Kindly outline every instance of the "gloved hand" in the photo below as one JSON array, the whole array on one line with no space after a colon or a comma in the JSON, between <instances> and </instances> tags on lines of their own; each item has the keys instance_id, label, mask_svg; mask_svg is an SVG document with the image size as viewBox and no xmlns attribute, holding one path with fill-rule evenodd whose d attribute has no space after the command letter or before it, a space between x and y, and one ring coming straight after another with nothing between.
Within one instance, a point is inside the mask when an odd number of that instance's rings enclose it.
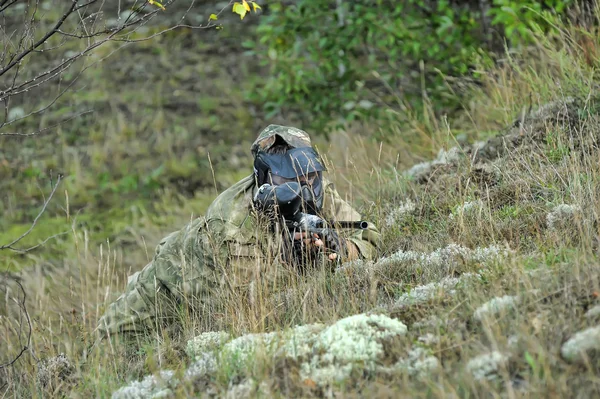
<instances>
[{"instance_id":1,"label":"gloved hand","mask_svg":"<svg viewBox=\"0 0 600 399\"><path fill-rule=\"evenodd\" d=\"M348 254L348 250L346 240L340 237L334 229L324 228L319 235L323 242L326 250L337 254L337 260L340 261L347 258Z\"/></svg>"},{"instance_id":2,"label":"gloved hand","mask_svg":"<svg viewBox=\"0 0 600 399\"><path fill-rule=\"evenodd\" d=\"M297 267L299 271L306 271L314 268L318 263L319 255L321 252L323 246L322 241L320 246L315 244L317 237L309 238L305 237L307 233L300 233L296 232L293 236L285 236L283 249L284 259L290 262Z\"/></svg>"},{"instance_id":3,"label":"gloved hand","mask_svg":"<svg viewBox=\"0 0 600 399\"><path fill-rule=\"evenodd\" d=\"M321 254L331 261L337 263L347 259L348 255L348 248L346 240L340 237L334 229L323 229L318 233L313 233L295 232L293 236L293 240L290 242L291 235L286 241L293 244L283 250L289 255L285 258L292 261L297 265L308 267L316 265Z\"/></svg>"}]
</instances>

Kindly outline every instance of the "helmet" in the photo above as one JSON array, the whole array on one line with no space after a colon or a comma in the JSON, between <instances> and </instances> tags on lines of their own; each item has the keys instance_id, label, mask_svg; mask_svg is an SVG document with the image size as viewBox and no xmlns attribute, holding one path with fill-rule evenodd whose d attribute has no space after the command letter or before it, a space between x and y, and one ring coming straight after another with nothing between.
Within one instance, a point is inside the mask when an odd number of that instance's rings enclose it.
<instances>
[{"instance_id":1,"label":"helmet","mask_svg":"<svg viewBox=\"0 0 600 399\"><path fill-rule=\"evenodd\" d=\"M278 138L282 140L292 148L307 147L311 147L311 140L308 134L304 131L298 128L271 124L261 131L259 135L252 145L251 150L252 155L256 156L259 151L268 151L270 147L274 145Z\"/></svg>"},{"instance_id":2,"label":"helmet","mask_svg":"<svg viewBox=\"0 0 600 399\"><path fill-rule=\"evenodd\" d=\"M323 193L322 172L326 170L322 163L318 154L312 147L302 147L289 150L283 154L269 154L261 150L258 151L254 160L254 172L258 185L268 184L279 185L290 182L296 182L300 184L300 193L305 213L317 214L321 211L323 204Z\"/></svg>"}]
</instances>

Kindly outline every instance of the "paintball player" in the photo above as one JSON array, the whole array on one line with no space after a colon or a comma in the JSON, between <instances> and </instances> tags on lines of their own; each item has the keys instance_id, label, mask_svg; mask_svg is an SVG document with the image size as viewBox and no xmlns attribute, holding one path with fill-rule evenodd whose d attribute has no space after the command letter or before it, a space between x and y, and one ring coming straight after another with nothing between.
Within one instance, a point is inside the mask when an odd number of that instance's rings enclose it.
<instances>
[{"instance_id":1,"label":"paintball player","mask_svg":"<svg viewBox=\"0 0 600 399\"><path fill-rule=\"evenodd\" d=\"M250 148L254 159L254 173L238 182L218 196L209 207L205 216L196 218L180 230L170 234L159 243L151 262L141 270L129 277L125 292L107 308L100 320L97 330L102 338L124 334L136 335L156 330L157 326L171 323L182 306L200 316L212 317L219 312L215 304L220 295L240 295L253 281L273 278L282 271L307 272L320 264L329 267L338 263L359 258L368 259L375 256L380 236L374 225L364 222L362 229L345 229L325 228L316 233L299 229L291 231L276 214L277 207L272 206L274 189L284 189L301 203L302 214L328 221L360 221L360 216L336 191L332 184L323 177L324 166L316 151L312 148L309 135L300 129L270 124L260 134Z\"/></svg>"}]
</instances>

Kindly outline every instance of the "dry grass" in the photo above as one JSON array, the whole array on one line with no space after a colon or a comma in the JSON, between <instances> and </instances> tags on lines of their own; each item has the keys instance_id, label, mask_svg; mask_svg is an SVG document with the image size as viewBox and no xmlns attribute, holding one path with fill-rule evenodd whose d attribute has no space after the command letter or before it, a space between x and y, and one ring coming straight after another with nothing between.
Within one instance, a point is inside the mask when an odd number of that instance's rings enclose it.
<instances>
[{"instance_id":1,"label":"dry grass","mask_svg":"<svg viewBox=\"0 0 600 399\"><path fill-rule=\"evenodd\" d=\"M390 144L374 144L351 133L340 134L328 151L332 174L338 185L382 230L385 243L381 254L391 260L382 267L368 265L339 272L319 270L304 276L281 272L277 284L260 278L249 292L224 292L218 308L204 317L182 313L179 331L163 331L136 346L135 353L123 351L119 344L104 343L88 352L94 341L93 330L105 306L123 290L127 276L147 263L164 227L142 211L123 242L89 246L91 232L74 228L63 258L49 262L40 257L35 266L18 275L27 293L26 303L33 325L31 349L15 366L0 371L0 392L13 397L42 396L105 397L128 381L167 367L182 372L187 362L183 349L187 340L203 331L221 329L235 336L251 332L274 331L301 324L330 323L344 317L373 310L396 317L408 326L407 339L388 351L403 351L405 345L429 334L436 339L428 346L441 363L440 371L420 377L369 374L323 389L299 378L299 363L258 352L243 368L224 361L216 373L194 384L184 384L175 392L181 397L212 391L220 395L249 379L267 384L275 396L516 397L592 397L600 392L600 357L591 355L585 363L567 363L560 355L561 344L579 330L599 322L583 314L600 301L598 249L600 202L600 122L597 116L596 84L588 58L566 33L551 45L546 41L519 56L513 55L504 65L488 73L484 86L471 97L460 129L474 138L486 138L495 130L520 118L520 122L480 146L462 145L450 161L438 163L414 179L400 172L418 160L410 156L411 138L421 137L426 129L418 125L391 133ZM0 302L3 361L21 351L22 321L13 300L19 293L11 284ZM495 245L510 250L510 255L488 262L460 256L435 263L427 258L431 253L451 243L472 249ZM442 292L414 303L399 306L397 300L417 287L470 272L480 276L456 287L454 295ZM44 387L38 380L36 359L44 359L64 353L75 368L69 379L53 379ZM465 366L470 359L495 351L506 357L494 380L476 380ZM507 295L519 298L515 305L478 320L473 314L484 302ZM454 142L453 128L438 120L432 146L443 148ZM191 210L184 198L182 211L169 210L169 200L156 207L178 221L188 220ZM548 214L561 204L575 205L580 209L555 222L549 223ZM424 261L404 261L392 256L402 250L422 253ZM393 210L405 205L408 198L416 205L390 219ZM533 113L520 113L531 104ZM535 111L552 100L554 105Z\"/></svg>"}]
</instances>

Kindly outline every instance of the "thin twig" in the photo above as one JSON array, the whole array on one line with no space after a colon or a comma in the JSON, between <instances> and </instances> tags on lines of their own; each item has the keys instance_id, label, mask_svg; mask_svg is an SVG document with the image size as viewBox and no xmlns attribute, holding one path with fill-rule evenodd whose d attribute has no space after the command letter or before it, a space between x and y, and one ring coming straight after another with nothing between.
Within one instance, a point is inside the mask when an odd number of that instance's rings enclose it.
<instances>
[{"instance_id":1,"label":"thin twig","mask_svg":"<svg viewBox=\"0 0 600 399\"><path fill-rule=\"evenodd\" d=\"M59 173L57 181L52 190L49 196L45 201L41 210L35 218L28 230L19 237L12 242L6 245L0 246L0 250L5 249L9 249L19 251L18 249L13 248L13 246L20 241L29 234L30 234L33 229L42 215L45 211L48 205L55 193L58 187L63 176Z\"/></svg>"},{"instance_id":2,"label":"thin twig","mask_svg":"<svg viewBox=\"0 0 600 399\"><path fill-rule=\"evenodd\" d=\"M22 136L27 137L37 135L44 132L55 128L73 119L89 113L93 112L93 110L87 110L65 119L55 124L39 130L35 132L27 133L0 133L0 136ZM0 249L4 249L1 246Z\"/></svg>"},{"instance_id":3,"label":"thin twig","mask_svg":"<svg viewBox=\"0 0 600 399\"><path fill-rule=\"evenodd\" d=\"M30 348L32 331L33 331L30 317L27 311L25 301L26 303L26 292L24 288L20 282L16 279L14 279L17 284L20 288L23 294L23 298L19 305L22 311L25 315L28 325L29 331L28 330L27 344L23 346L23 347L14 359L4 364L0 364L0 369L8 367L12 365Z\"/></svg>"},{"instance_id":4,"label":"thin twig","mask_svg":"<svg viewBox=\"0 0 600 399\"><path fill-rule=\"evenodd\" d=\"M106 29L97 33L99 35L106 34L107 36L101 40L90 45L82 51L60 62L46 71L38 74L32 78L0 91L0 99L15 95L20 94L40 85L70 67L75 60L89 53L93 50L107 42L116 41L116 35L133 26L147 22L157 14L158 10L154 10L140 17L135 20L116 28ZM20 65L13 61L5 68L0 71L0 76L10 68ZM58 23L53 30L52 35L61 32ZM80 39L89 39L96 36L94 32L90 37L82 36L76 37ZM27 50L27 54L34 52L36 47L31 49ZM38 47L43 43L35 45ZM18 48L22 48L21 43Z\"/></svg>"},{"instance_id":5,"label":"thin twig","mask_svg":"<svg viewBox=\"0 0 600 399\"><path fill-rule=\"evenodd\" d=\"M46 42L46 41L55 34L65 21L70 14L74 11L77 4L77 0L73 1L71 6L56 23L53 29L48 32L39 40L12 60L8 65L0 70L0 76L1 76L21 61L21 60L35 49Z\"/></svg>"},{"instance_id":6,"label":"thin twig","mask_svg":"<svg viewBox=\"0 0 600 399\"><path fill-rule=\"evenodd\" d=\"M65 232L58 233L47 238L45 240L38 244L26 249L13 248L9 248L17 253L24 254L33 250L43 245L52 239L63 236L70 233L68 232L70 231L63 231Z\"/></svg>"},{"instance_id":7,"label":"thin twig","mask_svg":"<svg viewBox=\"0 0 600 399\"><path fill-rule=\"evenodd\" d=\"M5 1L0 2L0 13L4 11L9 7L17 2L17 0L14 0L7 4L6 5L7 0L3 0Z\"/></svg>"},{"instance_id":8,"label":"thin twig","mask_svg":"<svg viewBox=\"0 0 600 399\"><path fill-rule=\"evenodd\" d=\"M17 43L13 44L9 34L4 32L5 45L0 58L8 60L0 66L0 77L14 71L12 82L8 87L0 88L0 101L4 101L4 121L0 123L0 130L6 130L9 125L42 113L53 106L75 83L82 72L98 62L83 67L77 76L52 101L41 108L10 121L8 119L10 107L8 103L10 97L22 94L45 85L71 68L77 60L88 55L106 42L119 42L125 44L147 41L171 31L179 29L208 29L217 26L210 18L206 23L197 25L185 23L185 19L196 1L192 0L179 21L172 26L146 36L136 38L131 35L161 12L159 8L150 8L148 0L139 0L142 5L136 8L137 0L133 7L136 11L130 14L124 22L115 27L94 29L99 18L94 18L91 27L86 26L85 19L98 14L102 11L93 12L89 17L84 15L86 8L97 2L102 7L105 1L91 0L71 0L68 8L38 41L33 35L36 25L33 19L24 21L24 31ZM20 65L23 60L35 54L59 48L69 40L87 40L87 47L77 53L51 62L48 68L30 77L22 78ZM0 133L0 137L28 137L35 136L50 130L73 118L69 118L52 126L33 132L12 132ZM66 27L73 13L80 21L74 21L77 25L74 29ZM230 0L217 12L217 16L224 12L234 1ZM51 37L61 37L57 45L46 44ZM167 7L176 2L176 0L168 0L163 3ZM5 5L13 0L0 0L0 5ZM4 27L0 26L0 32L5 31ZM15 49L8 53L8 47Z\"/></svg>"}]
</instances>

